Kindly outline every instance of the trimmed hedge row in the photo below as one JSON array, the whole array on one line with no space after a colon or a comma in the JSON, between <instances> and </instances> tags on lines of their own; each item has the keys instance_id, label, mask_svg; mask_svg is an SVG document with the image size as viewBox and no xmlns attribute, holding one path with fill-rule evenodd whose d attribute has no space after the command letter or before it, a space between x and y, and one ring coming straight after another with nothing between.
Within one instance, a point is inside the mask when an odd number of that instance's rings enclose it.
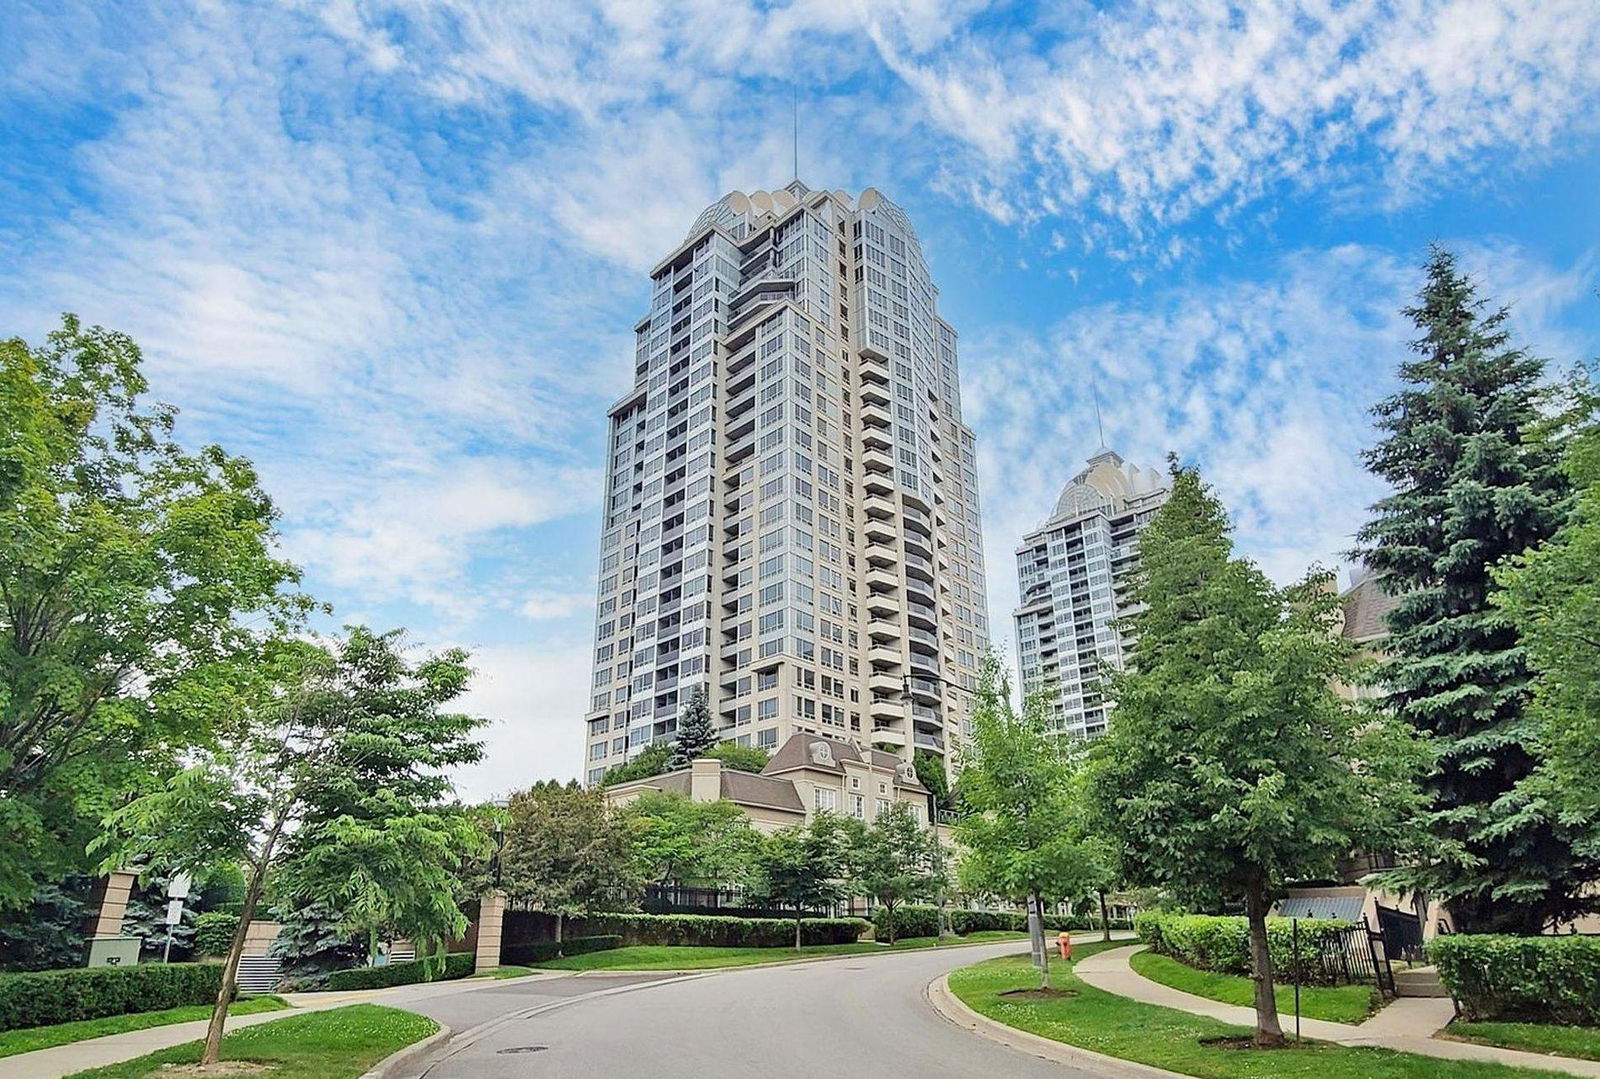
<instances>
[{"instance_id":1,"label":"trimmed hedge row","mask_svg":"<svg viewBox=\"0 0 1600 1079\"><path fill-rule=\"evenodd\" d=\"M511 965L527 965L561 957L573 956L618 948L622 946L622 937L617 935L601 935L564 938L561 942L551 941L542 941L504 947L502 954L503 963Z\"/></svg>"},{"instance_id":2,"label":"trimmed hedge row","mask_svg":"<svg viewBox=\"0 0 1600 1079\"><path fill-rule=\"evenodd\" d=\"M383 966L354 968L332 972L327 979L328 989L343 991L373 989L437 980L449 980L462 978L474 973L476 958L472 953L453 953L445 956L443 968L436 977L429 977L431 963L421 960L416 960Z\"/></svg>"},{"instance_id":3,"label":"trimmed hedge row","mask_svg":"<svg viewBox=\"0 0 1600 1079\"><path fill-rule=\"evenodd\" d=\"M1572 1025L1600 1025L1600 938L1573 936L1520 937L1501 935L1441 935L1426 944L1427 955L1467 1019L1544 1022Z\"/></svg>"},{"instance_id":4,"label":"trimmed hedge row","mask_svg":"<svg viewBox=\"0 0 1600 1079\"><path fill-rule=\"evenodd\" d=\"M643 945L737 947L793 947L795 927L793 919L689 915L659 915L620 913L597 913L566 919L566 928L575 936L620 936L624 945ZM801 922L801 943L811 945L855 942L870 925L865 920L850 918L838 919L808 918ZM506 912L506 938L513 947L534 942L533 919L518 916L519 912Z\"/></svg>"},{"instance_id":5,"label":"trimmed hedge row","mask_svg":"<svg viewBox=\"0 0 1600 1079\"><path fill-rule=\"evenodd\" d=\"M1248 922L1243 916L1214 916L1143 911L1134 918L1135 932L1152 950L1199 969L1231 974L1249 975L1251 971ZM1348 923L1334 920L1299 919L1301 969L1306 981L1315 983L1324 976L1319 959L1322 942L1348 927ZM1293 927L1290 918L1267 918L1268 945L1275 970L1288 970L1294 962Z\"/></svg>"},{"instance_id":6,"label":"trimmed hedge row","mask_svg":"<svg viewBox=\"0 0 1600 1079\"><path fill-rule=\"evenodd\" d=\"M18 1029L199 1004L214 1004L220 988L222 967L216 964L172 963L0 975L0 1030Z\"/></svg>"},{"instance_id":7,"label":"trimmed hedge row","mask_svg":"<svg viewBox=\"0 0 1600 1079\"><path fill-rule=\"evenodd\" d=\"M1011 911L979 911L956 908L946 908L949 930L960 937L974 932L1003 931L1024 932L1028 929L1026 913ZM930 905L912 905L898 906L894 912L895 938L929 937L938 935L938 908ZM1081 931L1098 928L1098 920L1084 915L1061 916L1052 914L1044 917L1046 932ZM880 906L874 913L873 923L876 938L887 940L889 935L889 917L886 909Z\"/></svg>"}]
</instances>

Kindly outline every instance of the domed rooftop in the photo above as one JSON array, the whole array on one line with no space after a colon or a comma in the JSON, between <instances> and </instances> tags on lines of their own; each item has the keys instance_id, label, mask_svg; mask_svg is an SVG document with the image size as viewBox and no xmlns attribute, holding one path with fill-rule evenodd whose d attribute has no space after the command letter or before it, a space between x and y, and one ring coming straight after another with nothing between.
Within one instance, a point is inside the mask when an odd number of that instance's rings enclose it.
<instances>
[{"instance_id":1,"label":"domed rooftop","mask_svg":"<svg viewBox=\"0 0 1600 1079\"><path fill-rule=\"evenodd\" d=\"M1153 469L1143 469L1127 462L1114 451L1102 446L1088 461L1087 467L1074 476L1064 487L1053 512L1046 524L1059 520L1075 518L1096 510L1115 513L1132 499L1162 489L1165 485L1163 472Z\"/></svg>"}]
</instances>

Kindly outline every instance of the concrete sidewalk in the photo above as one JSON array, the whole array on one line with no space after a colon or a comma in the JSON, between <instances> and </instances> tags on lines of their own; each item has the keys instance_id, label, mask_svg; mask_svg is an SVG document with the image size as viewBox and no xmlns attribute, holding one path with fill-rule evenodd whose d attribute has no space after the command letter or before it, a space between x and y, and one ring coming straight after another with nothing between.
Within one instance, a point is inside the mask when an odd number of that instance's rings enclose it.
<instances>
[{"instance_id":1,"label":"concrete sidewalk","mask_svg":"<svg viewBox=\"0 0 1600 1079\"><path fill-rule=\"evenodd\" d=\"M1358 1026L1303 1018L1300 1029L1305 1037L1350 1046L1370 1046L1443 1059L1481 1061L1588 1077L1600 1077L1600 1062L1512 1050L1432 1037L1454 1017L1453 1003L1447 998L1400 998ZM1073 971L1090 986L1145 1003L1182 1011L1238 1026L1255 1027L1255 1010L1189 994L1147 979L1133 970L1128 961L1143 945L1105 951L1079 961Z\"/></svg>"},{"instance_id":2,"label":"concrete sidewalk","mask_svg":"<svg viewBox=\"0 0 1600 1079\"><path fill-rule=\"evenodd\" d=\"M208 1021L202 1020L147 1028L0 1058L0 1079L59 1079L77 1072L129 1060L156 1051L204 1038ZM226 1029L230 1031L303 1014L358 1003L371 1003L401 1008L437 996L477 991L506 984L490 977L426 983L362 991L282 994L294 1006L288 1009L229 1018ZM524 976L532 979L559 976L558 972Z\"/></svg>"}]
</instances>

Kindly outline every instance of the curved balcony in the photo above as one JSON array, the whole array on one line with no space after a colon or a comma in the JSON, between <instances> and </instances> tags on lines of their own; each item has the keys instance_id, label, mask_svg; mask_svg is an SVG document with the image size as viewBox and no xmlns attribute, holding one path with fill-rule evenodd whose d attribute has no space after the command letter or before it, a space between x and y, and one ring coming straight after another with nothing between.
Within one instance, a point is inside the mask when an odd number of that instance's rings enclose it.
<instances>
[{"instance_id":1,"label":"curved balcony","mask_svg":"<svg viewBox=\"0 0 1600 1079\"><path fill-rule=\"evenodd\" d=\"M876 745L888 745L898 747L904 747L907 743L907 736L905 730L887 726L874 726L871 735L871 741Z\"/></svg>"},{"instance_id":2,"label":"curved balcony","mask_svg":"<svg viewBox=\"0 0 1600 1079\"><path fill-rule=\"evenodd\" d=\"M866 602L867 609L875 615L890 616L897 614L901 608L901 604L897 596L881 593L869 593Z\"/></svg>"},{"instance_id":3,"label":"curved balcony","mask_svg":"<svg viewBox=\"0 0 1600 1079\"><path fill-rule=\"evenodd\" d=\"M898 671L903 663L903 657L898 648L889 646L885 644L874 644L868 651L868 659L876 668ZM875 683L873 688L877 688Z\"/></svg>"},{"instance_id":4,"label":"curved balcony","mask_svg":"<svg viewBox=\"0 0 1600 1079\"><path fill-rule=\"evenodd\" d=\"M937 614L933 606L913 601L905 604L905 611L908 621L914 626L918 625L930 630L937 627Z\"/></svg>"},{"instance_id":5,"label":"curved balcony","mask_svg":"<svg viewBox=\"0 0 1600 1079\"><path fill-rule=\"evenodd\" d=\"M867 632L873 641L883 643L898 642L902 635L902 628L898 622L891 618L872 618L867 625Z\"/></svg>"},{"instance_id":6,"label":"curved balcony","mask_svg":"<svg viewBox=\"0 0 1600 1079\"><path fill-rule=\"evenodd\" d=\"M906 686L913 701L929 704L942 702L942 698L939 683L930 679L913 676L907 680Z\"/></svg>"}]
</instances>

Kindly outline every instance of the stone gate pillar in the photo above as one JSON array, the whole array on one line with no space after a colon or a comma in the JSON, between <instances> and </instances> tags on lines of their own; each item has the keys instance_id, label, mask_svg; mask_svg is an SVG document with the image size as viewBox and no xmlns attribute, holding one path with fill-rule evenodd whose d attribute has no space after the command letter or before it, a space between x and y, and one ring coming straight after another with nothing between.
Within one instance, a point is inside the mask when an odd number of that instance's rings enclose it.
<instances>
[{"instance_id":1,"label":"stone gate pillar","mask_svg":"<svg viewBox=\"0 0 1600 1079\"><path fill-rule=\"evenodd\" d=\"M476 951L476 970L482 972L501 965L502 934L506 897L503 892L495 891L481 897L477 928Z\"/></svg>"}]
</instances>

